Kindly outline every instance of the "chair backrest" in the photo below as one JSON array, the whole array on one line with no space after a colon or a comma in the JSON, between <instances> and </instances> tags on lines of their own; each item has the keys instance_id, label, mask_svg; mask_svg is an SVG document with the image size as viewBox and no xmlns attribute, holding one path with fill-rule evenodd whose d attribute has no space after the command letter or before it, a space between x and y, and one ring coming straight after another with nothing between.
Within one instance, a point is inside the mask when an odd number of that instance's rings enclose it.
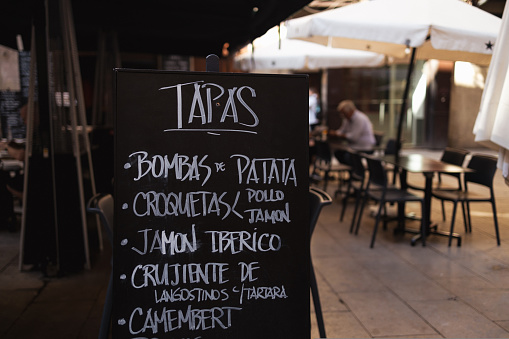
<instances>
[{"instance_id":1,"label":"chair backrest","mask_svg":"<svg viewBox=\"0 0 509 339\"><path fill-rule=\"evenodd\" d=\"M326 192L316 188L310 186L309 191L309 199L310 213L309 217L310 223L310 236L312 235L316 225L318 218L323 207L332 203L332 198Z\"/></svg>"},{"instance_id":2,"label":"chair backrest","mask_svg":"<svg viewBox=\"0 0 509 339\"><path fill-rule=\"evenodd\" d=\"M352 169L351 175L354 180L362 181L363 182L365 178L366 169L363 162L362 157L361 155L355 152L351 152L350 154L350 158Z\"/></svg>"},{"instance_id":3,"label":"chair backrest","mask_svg":"<svg viewBox=\"0 0 509 339\"><path fill-rule=\"evenodd\" d=\"M466 157L470 152L466 150L457 148L446 147L442 154L441 161L446 163L459 166L463 166L464 161ZM461 173L449 173L446 172L442 173L438 173L439 180L441 180L441 175L446 175L454 177L458 179L458 184L460 189L462 189L461 177Z\"/></svg>"},{"instance_id":4,"label":"chair backrest","mask_svg":"<svg viewBox=\"0 0 509 339\"><path fill-rule=\"evenodd\" d=\"M379 145L380 147L384 138L384 132L380 131L374 131L375 142L375 146L379 147Z\"/></svg>"},{"instance_id":5,"label":"chair backrest","mask_svg":"<svg viewBox=\"0 0 509 339\"><path fill-rule=\"evenodd\" d=\"M396 153L396 140L393 138L391 138L387 140L387 141L384 152L385 155L395 155Z\"/></svg>"},{"instance_id":6,"label":"chair backrest","mask_svg":"<svg viewBox=\"0 0 509 339\"><path fill-rule=\"evenodd\" d=\"M351 153L356 152L352 149L348 148L342 148L344 149L339 149L335 151L334 150L334 155L338 162L345 165L352 166L351 157Z\"/></svg>"},{"instance_id":7,"label":"chair backrest","mask_svg":"<svg viewBox=\"0 0 509 339\"><path fill-rule=\"evenodd\" d=\"M315 141L315 146L316 154L315 152L316 160L319 161L327 163L330 163L332 159L332 154L329 143L326 141L319 140Z\"/></svg>"},{"instance_id":8,"label":"chair backrest","mask_svg":"<svg viewBox=\"0 0 509 339\"><path fill-rule=\"evenodd\" d=\"M466 150L455 148L450 147L446 147L443 152L441 159L442 162L459 166L462 166L465 158L470 152Z\"/></svg>"},{"instance_id":9,"label":"chair backrest","mask_svg":"<svg viewBox=\"0 0 509 339\"><path fill-rule=\"evenodd\" d=\"M374 184L381 187L386 188L388 183L386 170L383 165L381 160L372 157L366 156L367 164L368 162L369 180L369 185Z\"/></svg>"},{"instance_id":10,"label":"chair backrest","mask_svg":"<svg viewBox=\"0 0 509 339\"><path fill-rule=\"evenodd\" d=\"M111 243L113 242L113 232L114 202L112 194L103 194L99 193L94 196L88 201L87 208L87 212L98 214L100 217L101 222L105 228Z\"/></svg>"},{"instance_id":11,"label":"chair backrest","mask_svg":"<svg viewBox=\"0 0 509 339\"><path fill-rule=\"evenodd\" d=\"M489 155L473 154L468 164L468 168L475 171L466 173L464 179L465 183L470 182L475 183L489 187L491 189L493 186L493 179L497 169L497 157Z\"/></svg>"}]
</instances>

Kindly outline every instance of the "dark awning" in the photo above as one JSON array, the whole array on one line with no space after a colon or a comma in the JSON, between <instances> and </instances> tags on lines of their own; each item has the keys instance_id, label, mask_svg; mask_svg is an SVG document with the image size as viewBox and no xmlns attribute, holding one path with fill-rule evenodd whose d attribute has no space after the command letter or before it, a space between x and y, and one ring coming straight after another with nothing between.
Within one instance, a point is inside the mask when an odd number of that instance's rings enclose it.
<instances>
[{"instance_id":1,"label":"dark awning","mask_svg":"<svg viewBox=\"0 0 509 339\"><path fill-rule=\"evenodd\" d=\"M210 54L220 55L224 44L228 43L231 51L241 47L279 23L306 5L310 0L253 0L249 1L227 0L191 0L185 1L163 0L144 0L136 3L111 0L71 0L73 9L78 49L92 51L97 49L98 31L103 30L116 30L120 52L138 52L206 56ZM26 47L29 44L32 12L34 2L44 0L7 0L2 3L0 14L0 44L16 49L16 35L21 33Z\"/></svg>"}]
</instances>

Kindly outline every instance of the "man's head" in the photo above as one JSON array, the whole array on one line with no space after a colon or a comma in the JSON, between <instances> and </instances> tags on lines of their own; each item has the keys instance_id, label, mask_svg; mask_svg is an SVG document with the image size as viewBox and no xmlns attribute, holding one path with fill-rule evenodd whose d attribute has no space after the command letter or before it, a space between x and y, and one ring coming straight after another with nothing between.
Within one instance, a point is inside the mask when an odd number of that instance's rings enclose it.
<instances>
[{"instance_id":1,"label":"man's head","mask_svg":"<svg viewBox=\"0 0 509 339\"><path fill-rule=\"evenodd\" d=\"M350 120L356 108L355 104L350 100L344 100L340 102L336 110L346 118Z\"/></svg>"}]
</instances>

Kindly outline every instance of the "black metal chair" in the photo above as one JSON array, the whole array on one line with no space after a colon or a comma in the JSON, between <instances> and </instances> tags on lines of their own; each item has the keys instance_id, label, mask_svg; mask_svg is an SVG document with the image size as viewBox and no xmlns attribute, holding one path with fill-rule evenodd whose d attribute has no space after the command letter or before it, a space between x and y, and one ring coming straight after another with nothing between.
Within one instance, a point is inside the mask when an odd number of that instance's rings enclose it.
<instances>
[{"instance_id":1,"label":"black metal chair","mask_svg":"<svg viewBox=\"0 0 509 339\"><path fill-rule=\"evenodd\" d=\"M397 203L401 206L406 202L416 201L421 203L421 210L424 214L424 199L421 197L388 184L387 170L381 160L373 157L365 156L368 164L369 177L360 211L358 216L355 234L357 234L359 229L365 205L368 199L371 199L379 203L379 207L377 213L370 247L373 248L382 211L386 203ZM423 245L425 244L425 229L421 221L421 230Z\"/></svg>"},{"instance_id":2,"label":"black metal chair","mask_svg":"<svg viewBox=\"0 0 509 339\"><path fill-rule=\"evenodd\" d=\"M382 152L382 155L396 155L397 150L396 139L394 138L389 138L386 143L384 148ZM396 183L397 175L397 171L392 164L385 164L385 169L386 167L387 172L392 172L392 184L395 185Z\"/></svg>"},{"instance_id":3,"label":"black metal chair","mask_svg":"<svg viewBox=\"0 0 509 339\"><path fill-rule=\"evenodd\" d=\"M314 231L318 218L323 207L332 203L332 198L325 192L316 188L309 188L310 216L310 240ZM316 278L312 261L311 254L310 255L310 285L314 306L320 337L321 338L326 338L326 333L321 306Z\"/></svg>"},{"instance_id":4,"label":"black metal chair","mask_svg":"<svg viewBox=\"0 0 509 339\"><path fill-rule=\"evenodd\" d=\"M395 155L396 153L396 140L395 138L391 138L387 140L384 151L384 155Z\"/></svg>"},{"instance_id":5,"label":"black metal chair","mask_svg":"<svg viewBox=\"0 0 509 339\"><path fill-rule=\"evenodd\" d=\"M465 229L467 233L472 231L470 208L470 203L475 202L487 202L491 203L492 207L497 243L500 246L500 240L493 184L493 179L497 169L497 157L488 155L474 154L466 167L474 171L464 173L464 181L462 190L446 191L448 190L433 190L432 194L434 198L444 201L449 201L453 203L453 209L451 221L450 232L452 234L454 227L457 205L460 202L462 206L465 223ZM490 194L485 195L473 192L468 189L469 184L475 184L487 188ZM449 237L449 247L452 242L452 237Z\"/></svg>"},{"instance_id":6,"label":"black metal chair","mask_svg":"<svg viewBox=\"0 0 509 339\"><path fill-rule=\"evenodd\" d=\"M453 191L462 190L463 188L461 177L461 173L443 173L439 172L437 176L438 177L438 181L437 185L433 188L435 191L442 190L448 191L453 190ZM457 148L446 147L443 152L440 161L450 164L459 166L463 166L464 161L466 157L470 152L466 150ZM442 175L447 175L457 179L457 186L445 186L442 180ZM415 190L424 191L424 187L417 186L413 185L407 183L407 187ZM444 222L446 219L444 201L442 199L441 203L442 209L442 215Z\"/></svg>"},{"instance_id":7,"label":"black metal chair","mask_svg":"<svg viewBox=\"0 0 509 339\"><path fill-rule=\"evenodd\" d=\"M87 207L87 212L99 215L102 224L106 231L111 244L113 247L113 231L114 201L111 194L99 194L94 195L88 202ZM109 333L111 320L112 304L113 273L113 272L111 271L105 302L104 301L103 311L98 339L105 339L109 338Z\"/></svg>"},{"instance_id":8,"label":"black metal chair","mask_svg":"<svg viewBox=\"0 0 509 339\"><path fill-rule=\"evenodd\" d=\"M349 173L351 169L351 167L343 163L333 164L333 157L329 142L321 140L316 140L315 143L315 159L312 166L312 177L318 175L322 178L323 182L323 190L326 192L331 173L338 173L340 182L339 185L342 186L343 182L342 178L342 174Z\"/></svg>"},{"instance_id":9,"label":"black metal chair","mask_svg":"<svg viewBox=\"0 0 509 339\"><path fill-rule=\"evenodd\" d=\"M357 153L352 151L349 156L351 160L352 171L350 173L350 179L347 186L346 193L342 200L342 208L340 216L340 221L343 221L344 216L346 209L348 201L352 194L356 195L355 196L355 207L352 218L351 222L350 233L354 232L353 231L357 214L364 192L366 185L366 169L363 162L361 155Z\"/></svg>"},{"instance_id":10,"label":"black metal chair","mask_svg":"<svg viewBox=\"0 0 509 339\"><path fill-rule=\"evenodd\" d=\"M385 134L383 131L374 131L375 143L375 148L380 148L382 144Z\"/></svg>"},{"instance_id":11,"label":"black metal chair","mask_svg":"<svg viewBox=\"0 0 509 339\"><path fill-rule=\"evenodd\" d=\"M455 148L447 147L442 154L441 161L451 164L459 166L463 166L464 161L466 157L470 152L466 150ZM457 188L452 188L452 190L461 190L463 189L461 177L461 173L442 173L438 172L438 184L435 190L451 190L451 187L444 187L442 181L442 175L448 175L456 178L458 183ZM444 201L441 201L442 208L442 212L443 220L446 220Z\"/></svg>"}]
</instances>

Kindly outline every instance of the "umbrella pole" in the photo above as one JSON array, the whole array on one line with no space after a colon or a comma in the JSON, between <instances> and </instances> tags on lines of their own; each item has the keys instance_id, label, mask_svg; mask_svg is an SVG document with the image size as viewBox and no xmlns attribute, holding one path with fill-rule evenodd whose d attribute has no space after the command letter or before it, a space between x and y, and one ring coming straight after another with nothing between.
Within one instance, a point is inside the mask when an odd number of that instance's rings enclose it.
<instances>
[{"instance_id":1,"label":"umbrella pole","mask_svg":"<svg viewBox=\"0 0 509 339\"><path fill-rule=\"evenodd\" d=\"M416 48L414 47L412 50L411 58L407 72L406 84L405 87L403 97L400 114L398 124L397 130L396 145L396 156L398 156L402 147L402 138L403 120L406 113L407 104L407 100L410 88L411 78L413 72L413 68L415 63Z\"/></svg>"}]
</instances>

